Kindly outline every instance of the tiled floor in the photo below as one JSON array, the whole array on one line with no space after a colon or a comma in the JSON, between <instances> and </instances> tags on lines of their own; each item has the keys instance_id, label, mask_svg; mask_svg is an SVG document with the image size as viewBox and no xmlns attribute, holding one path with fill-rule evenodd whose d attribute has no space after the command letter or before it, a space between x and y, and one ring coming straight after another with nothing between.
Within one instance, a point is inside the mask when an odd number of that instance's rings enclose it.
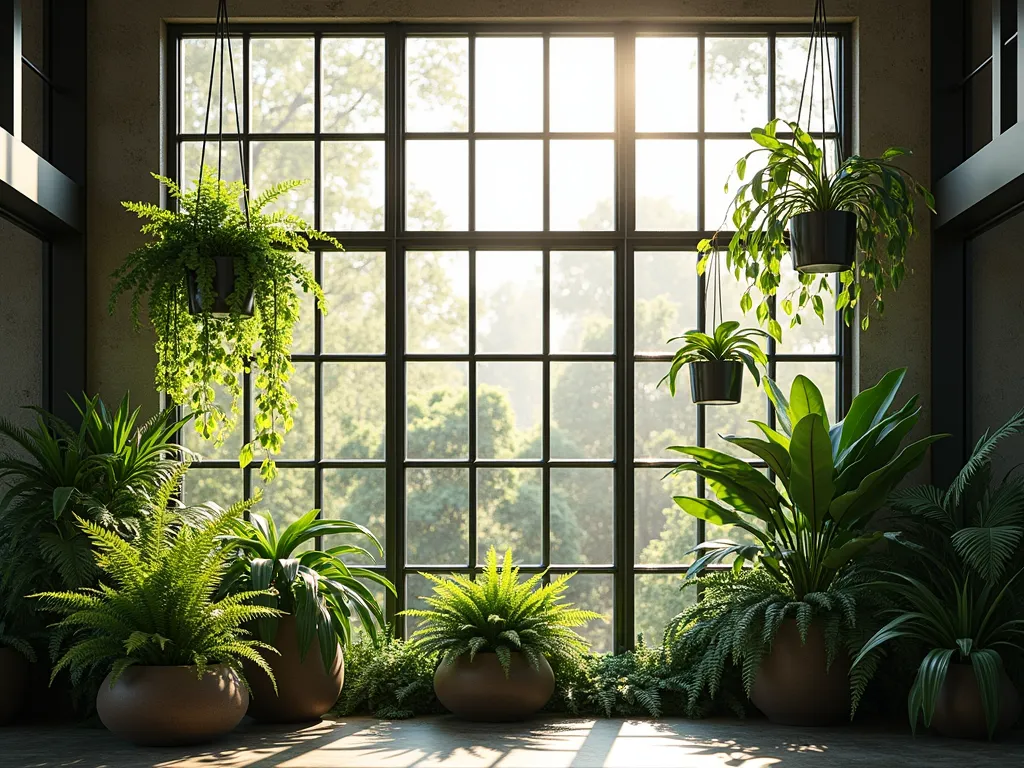
<instances>
[{"instance_id":1,"label":"tiled floor","mask_svg":"<svg viewBox=\"0 0 1024 768\"><path fill-rule=\"evenodd\" d=\"M301 727L259 727L248 723L215 745L200 748L138 749L119 742L104 730L76 727L10 727L0 729L0 766L15 768L120 768L221 766L255 768L338 768L543 768L619 766L627 768L764 768L768 766L830 768L834 766L897 768L1019 768L1024 765L1024 731L998 744L964 742L874 728L803 729L773 726L764 721L612 720L558 719L499 725L468 723L445 717L393 722L356 718Z\"/></svg>"}]
</instances>

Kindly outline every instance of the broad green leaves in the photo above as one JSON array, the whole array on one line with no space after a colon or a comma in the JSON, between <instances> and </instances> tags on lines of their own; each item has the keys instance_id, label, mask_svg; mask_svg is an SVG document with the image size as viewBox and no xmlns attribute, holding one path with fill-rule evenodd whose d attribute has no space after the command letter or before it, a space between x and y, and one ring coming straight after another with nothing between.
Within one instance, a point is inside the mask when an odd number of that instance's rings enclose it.
<instances>
[{"instance_id":1,"label":"broad green leaves","mask_svg":"<svg viewBox=\"0 0 1024 768\"><path fill-rule=\"evenodd\" d=\"M790 449L792 468L790 479L790 494L796 506L807 519L813 531L820 531L832 501L834 489L831 444L821 416L815 412L804 416L795 426Z\"/></svg>"}]
</instances>

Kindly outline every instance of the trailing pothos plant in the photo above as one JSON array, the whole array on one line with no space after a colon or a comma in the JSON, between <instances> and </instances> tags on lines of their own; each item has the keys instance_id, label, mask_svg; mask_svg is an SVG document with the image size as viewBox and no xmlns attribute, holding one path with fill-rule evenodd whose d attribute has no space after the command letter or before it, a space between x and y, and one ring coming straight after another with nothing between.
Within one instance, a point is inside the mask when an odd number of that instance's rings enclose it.
<instances>
[{"instance_id":1,"label":"trailing pothos plant","mask_svg":"<svg viewBox=\"0 0 1024 768\"><path fill-rule=\"evenodd\" d=\"M148 314L157 335L156 385L175 402L196 411L195 428L202 437L219 445L235 425L239 411L242 373L251 371L255 388L254 440L242 446L239 458L241 466L249 465L257 448L263 452L261 475L267 482L277 474L273 456L281 450L284 434L291 429L297 401L287 388L293 369L290 357L293 328L299 316L300 304L297 288L313 295L320 311L326 313L325 297L312 272L300 262L297 254L308 252L310 238L340 249L339 241L318 231L294 214L268 208L303 181L276 183L249 203L244 183L221 181L211 169L205 169L193 188L185 192L170 178L154 175L178 206L174 211L149 203L123 202L123 206L145 222L140 230L151 239L130 254L114 274L115 283L108 308L112 314L121 295L130 295L132 319L137 329L143 301L148 301ZM214 296L215 256L233 258L236 288L226 299L230 312L216 315L207 300L196 314L189 314L188 281L191 272L202 296ZM231 402L227 409L217 402L217 390L226 392ZM246 314L248 296L254 295L254 311Z\"/></svg>"},{"instance_id":2,"label":"trailing pothos plant","mask_svg":"<svg viewBox=\"0 0 1024 768\"><path fill-rule=\"evenodd\" d=\"M862 305L861 328L868 329L871 310L883 314L885 291L898 289L907 273L906 256L908 245L915 232L915 198L920 197L934 214L935 197L894 160L911 153L909 149L891 146L875 159L853 155L829 168L823 149L796 122L787 122L793 140L778 138L779 120L775 118L763 128L754 128L750 135L758 147L742 155L733 170L740 182L719 232L698 244L698 271L702 273L709 258L723 245L718 240L730 217L734 232L726 247L726 264L735 277L748 285L740 300L744 313L753 307L752 291L760 294L755 316L778 341L783 329L771 313L770 300L781 288L781 265L790 248L787 230L791 218L797 214L819 211L847 211L856 214L858 258L839 274L840 285L835 300L836 309L842 311L845 323L851 324L858 304ZM818 317L824 319L824 302L820 294L833 292L830 278L812 274L799 274L800 284L777 301L790 320L790 328L802 322L801 312L809 306ZM763 159L765 164L747 176L748 166ZM874 294L869 304L862 299L863 286ZM732 174L724 189L729 191Z\"/></svg>"},{"instance_id":3,"label":"trailing pothos plant","mask_svg":"<svg viewBox=\"0 0 1024 768\"><path fill-rule=\"evenodd\" d=\"M659 383L668 382L670 392L674 397L676 389L676 379L681 368L688 364L696 362L732 361L743 362L759 386L761 378L757 365L768 366L768 358L755 339L759 337L767 338L767 334L757 329L740 329L740 323L736 321L726 321L719 324L712 335L696 330L689 331L680 336L669 339L667 343L682 340L684 345L675 352L669 372Z\"/></svg>"}]
</instances>

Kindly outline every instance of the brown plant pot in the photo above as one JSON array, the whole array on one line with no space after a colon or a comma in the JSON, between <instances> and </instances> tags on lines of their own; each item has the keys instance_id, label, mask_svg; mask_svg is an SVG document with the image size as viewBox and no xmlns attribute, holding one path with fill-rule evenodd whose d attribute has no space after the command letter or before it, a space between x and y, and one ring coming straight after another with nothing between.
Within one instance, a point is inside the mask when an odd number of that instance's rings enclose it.
<instances>
[{"instance_id":1,"label":"brown plant pot","mask_svg":"<svg viewBox=\"0 0 1024 768\"><path fill-rule=\"evenodd\" d=\"M336 704L344 683L344 661L341 646L338 645L334 663L329 670L325 668L318 641L314 638L304 658L300 658L296 619L292 616L283 616L278 621L278 627L273 645L281 654L266 653L265 657L274 674L277 685L276 694L270 678L263 670L250 662L245 662L245 672L252 694L247 714L258 721L272 723L292 723L318 720Z\"/></svg>"},{"instance_id":2,"label":"brown plant pot","mask_svg":"<svg viewBox=\"0 0 1024 768\"><path fill-rule=\"evenodd\" d=\"M822 625L817 621L812 622L807 634L806 643L802 643L796 619L787 619L780 626L773 642L771 652L762 660L750 694L751 701L774 723L789 725L817 726L835 724L848 720L850 711L849 658L845 652L838 653L831 666L827 668L826 644Z\"/></svg>"},{"instance_id":3,"label":"brown plant pot","mask_svg":"<svg viewBox=\"0 0 1024 768\"><path fill-rule=\"evenodd\" d=\"M194 666L137 666L128 668L112 687L109 674L104 681L97 696L97 711L101 721L115 735L139 745L150 746L169 746L197 744L211 741L233 730L245 715L249 700L248 692L233 670L224 666L211 666L200 680Z\"/></svg>"},{"instance_id":4,"label":"brown plant pot","mask_svg":"<svg viewBox=\"0 0 1024 768\"><path fill-rule=\"evenodd\" d=\"M0 725L7 724L16 718L24 709L28 688L28 662L23 656L12 648L2 647L0 651Z\"/></svg>"},{"instance_id":5,"label":"brown plant pot","mask_svg":"<svg viewBox=\"0 0 1024 768\"><path fill-rule=\"evenodd\" d=\"M555 685L554 674L547 660L542 657L536 670L521 653L512 652L509 674L507 678L495 652L480 652L471 662L468 655L461 656L452 663L441 662L435 672L434 681L435 692L441 704L458 717L469 720L493 722L522 720L532 715L544 706L553 694Z\"/></svg>"},{"instance_id":6,"label":"brown plant pot","mask_svg":"<svg viewBox=\"0 0 1024 768\"><path fill-rule=\"evenodd\" d=\"M967 663L951 663L937 700L930 727L946 737L985 740L989 736L980 691L972 665ZM1020 714L1021 708L1019 694L1004 670L1001 675L998 721L994 737L1005 735L1013 726Z\"/></svg>"},{"instance_id":7,"label":"brown plant pot","mask_svg":"<svg viewBox=\"0 0 1024 768\"><path fill-rule=\"evenodd\" d=\"M214 295L212 299L203 296L199 285L197 272L189 270L187 275L188 301L189 312L193 315L201 314L204 308L208 308L214 316L225 317L231 314L232 310L227 298L235 291L237 258L229 256L210 256L214 264L213 289ZM254 313L255 292L251 290L246 294L240 315L251 317Z\"/></svg>"}]
</instances>

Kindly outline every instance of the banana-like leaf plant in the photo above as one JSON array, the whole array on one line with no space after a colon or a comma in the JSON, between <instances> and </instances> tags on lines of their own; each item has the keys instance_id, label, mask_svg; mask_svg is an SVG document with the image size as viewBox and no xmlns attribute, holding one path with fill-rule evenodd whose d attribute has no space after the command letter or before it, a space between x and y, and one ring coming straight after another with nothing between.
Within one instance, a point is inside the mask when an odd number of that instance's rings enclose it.
<instances>
[{"instance_id":1,"label":"banana-like leaf plant","mask_svg":"<svg viewBox=\"0 0 1024 768\"><path fill-rule=\"evenodd\" d=\"M668 382L671 394L675 397L677 376L684 365L696 362L732 361L742 362L750 372L756 382L760 384L760 372L757 366L767 367L768 362L767 357L755 338L767 338L768 334L758 329L740 329L740 323L736 321L726 321L719 324L712 336L697 330L689 331L680 336L669 339L668 343L681 340L685 343L674 354L669 372L658 384Z\"/></svg>"}]
</instances>

